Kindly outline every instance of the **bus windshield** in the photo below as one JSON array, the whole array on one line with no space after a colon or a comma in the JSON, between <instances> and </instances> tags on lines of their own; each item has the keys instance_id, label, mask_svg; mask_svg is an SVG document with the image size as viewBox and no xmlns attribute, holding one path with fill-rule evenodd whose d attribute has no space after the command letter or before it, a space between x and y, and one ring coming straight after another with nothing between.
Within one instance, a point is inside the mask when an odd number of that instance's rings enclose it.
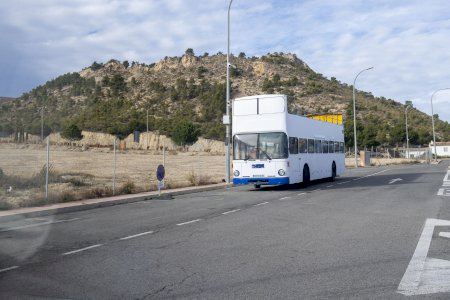
<instances>
[{"instance_id":1,"label":"bus windshield","mask_svg":"<svg viewBox=\"0 0 450 300\"><path fill-rule=\"evenodd\" d=\"M238 134L234 136L234 160L265 160L288 158L288 152L287 137L285 133L252 133L250 134Z\"/></svg>"}]
</instances>

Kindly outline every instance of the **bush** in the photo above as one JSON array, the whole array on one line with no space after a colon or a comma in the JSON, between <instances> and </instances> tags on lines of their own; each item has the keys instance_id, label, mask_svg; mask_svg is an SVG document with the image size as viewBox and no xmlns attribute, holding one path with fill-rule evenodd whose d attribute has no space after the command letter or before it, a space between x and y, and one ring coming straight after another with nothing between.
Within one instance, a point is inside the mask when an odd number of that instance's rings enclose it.
<instances>
[{"instance_id":1,"label":"bush","mask_svg":"<svg viewBox=\"0 0 450 300\"><path fill-rule=\"evenodd\" d=\"M136 188L135 183L131 181L128 181L122 185L120 189L120 194L133 194L135 192Z\"/></svg>"},{"instance_id":2,"label":"bush","mask_svg":"<svg viewBox=\"0 0 450 300\"><path fill-rule=\"evenodd\" d=\"M63 129L61 136L66 139L72 141L77 140L81 140L83 136L82 137L82 132L76 124L71 123L71 124L66 125Z\"/></svg>"},{"instance_id":3,"label":"bush","mask_svg":"<svg viewBox=\"0 0 450 300\"><path fill-rule=\"evenodd\" d=\"M174 127L171 136L173 141L178 145L187 145L192 144L196 142L200 133L200 131L196 125L186 120L180 120Z\"/></svg>"}]
</instances>

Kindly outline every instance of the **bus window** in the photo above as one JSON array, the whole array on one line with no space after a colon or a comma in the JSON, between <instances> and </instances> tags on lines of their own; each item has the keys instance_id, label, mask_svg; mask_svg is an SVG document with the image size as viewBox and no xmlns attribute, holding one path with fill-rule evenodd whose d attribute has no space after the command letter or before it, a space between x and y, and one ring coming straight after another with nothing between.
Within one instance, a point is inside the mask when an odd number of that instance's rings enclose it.
<instances>
[{"instance_id":1,"label":"bus window","mask_svg":"<svg viewBox=\"0 0 450 300\"><path fill-rule=\"evenodd\" d=\"M289 137L289 150L290 154L298 154L298 139L294 137Z\"/></svg>"},{"instance_id":2,"label":"bus window","mask_svg":"<svg viewBox=\"0 0 450 300\"><path fill-rule=\"evenodd\" d=\"M299 149L299 153L307 153L307 139L300 138L298 139Z\"/></svg>"},{"instance_id":3,"label":"bus window","mask_svg":"<svg viewBox=\"0 0 450 300\"><path fill-rule=\"evenodd\" d=\"M276 159L288 158L287 138L285 133L252 133L250 134L238 134L234 136L234 150L233 152L235 160Z\"/></svg>"},{"instance_id":4,"label":"bus window","mask_svg":"<svg viewBox=\"0 0 450 300\"><path fill-rule=\"evenodd\" d=\"M321 152L325 153L328 153L328 141L322 141L322 147L323 151Z\"/></svg>"},{"instance_id":5,"label":"bus window","mask_svg":"<svg viewBox=\"0 0 450 300\"><path fill-rule=\"evenodd\" d=\"M329 153L334 153L334 142L333 141L329 141L328 143L329 147Z\"/></svg>"},{"instance_id":6,"label":"bus window","mask_svg":"<svg viewBox=\"0 0 450 300\"><path fill-rule=\"evenodd\" d=\"M315 148L315 153L322 153L322 145L321 140L315 140L315 144L314 142Z\"/></svg>"},{"instance_id":7,"label":"bus window","mask_svg":"<svg viewBox=\"0 0 450 300\"><path fill-rule=\"evenodd\" d=\"M345 152L344 147L344 143L342 142L340 142L340 153L344 153Z\"/></svg>"},{"instance_id":8,"label":"bus window","mask_svg":"<svg viewBox=\"0 0 450 300\"><path fill-rule=\"evenodd\" d=\"M314 140L312 139L308 139L308 153L314 153L315 148L314 144Z\"/></svg>"},{"instance_id":9,"label":"bus window","mask_svg":"<svg viewBox=\"0 0 450 300\"><path fill-rule=\"evenodd\" d=\"M334 152L336 153L340 153L339 142L334 142Z\"/></svg>"}]
</instances>

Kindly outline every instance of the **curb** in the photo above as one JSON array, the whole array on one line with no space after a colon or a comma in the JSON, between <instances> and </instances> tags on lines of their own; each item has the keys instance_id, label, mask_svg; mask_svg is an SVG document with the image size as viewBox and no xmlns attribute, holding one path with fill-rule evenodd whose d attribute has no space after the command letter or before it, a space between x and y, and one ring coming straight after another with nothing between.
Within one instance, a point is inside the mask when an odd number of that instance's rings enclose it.
<instances>
[{"instance_id":1,"label":"curb","mask_svg":"<svg viewBox=\"0 0 450 300\"><path fill-rule=\"evenodd\" d=\"M105 198L82 200L72 202L62 203L41 207L23 208L17 209L18 212L0 216L0 222L20 220L20 219L38 217L60 214L81 211L118 205L131 203L150 200L170 200L174 196L182 195L215 190L232 187L225 184L217 184L213 185L202 186L195 188L180 190L168 190L162 191L160 196L154 192L149 192L137 194L117 196L112 199ZM28 210L30 209L37 209L36 211L20 212L20 210ZM61 207L51 207L53 206L63 206ZM119 197L119 199L113 199ZM85 203L87 202L93 202L91 203ZM43 210L38 210L40 208Z\"/></svg>"}]
</instances>

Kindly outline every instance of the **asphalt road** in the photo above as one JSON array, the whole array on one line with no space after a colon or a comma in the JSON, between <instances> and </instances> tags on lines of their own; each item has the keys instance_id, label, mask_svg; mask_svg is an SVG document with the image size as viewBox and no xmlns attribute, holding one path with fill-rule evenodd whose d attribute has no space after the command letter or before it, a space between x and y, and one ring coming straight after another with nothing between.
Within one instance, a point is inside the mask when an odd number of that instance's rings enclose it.
<instances>
[{"instance_id":1,"label":"asphalt road","mask_svg":"<svg viewBox=\"0 0 450 300\"><path fill-rule=\"evenodd\" d=\"M0 298L138 299L151 298L282 298L403 298L407 295L446 299L450 298L450 239L445 232L450 236L450 185L448 195L444 181L449 162L445 161L438 165L397 166L351 170L334 182L317 182L306 188L299 187L254 189L246 187L178 196L171 200L153 200L40 218L33 218L0 223Z\"/></svg>"}]
</instances>

